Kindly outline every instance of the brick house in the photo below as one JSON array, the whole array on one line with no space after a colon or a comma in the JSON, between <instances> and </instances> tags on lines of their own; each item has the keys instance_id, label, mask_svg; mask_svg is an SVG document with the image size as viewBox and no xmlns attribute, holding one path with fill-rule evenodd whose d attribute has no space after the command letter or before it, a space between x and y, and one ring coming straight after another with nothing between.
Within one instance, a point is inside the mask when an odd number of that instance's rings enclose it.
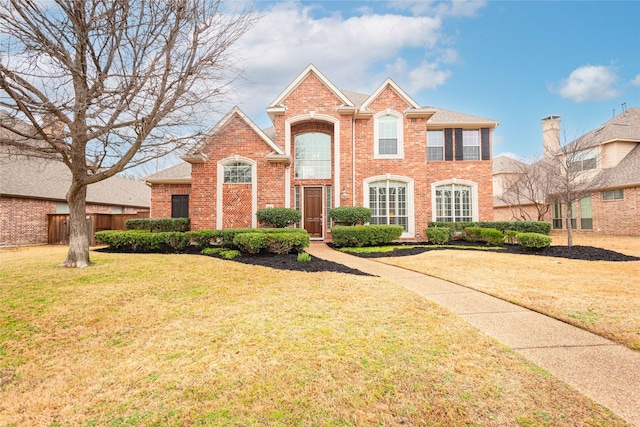
<instances>
[{"instance_id":1,"label":"brick house","mask_svg":"<svg viewBox=\"0 0 640 427\"><path fill-rule=\"evenodd\" d=\"M0 245L46 244L50 241L52 217L66 217L70 209L65 198L71 183L71 172L62 162L13 154L0 146ZM109 214L102 217L124 214L137 214L149 210L150 188L143 182L114 176L108 179L88 186L86 211L94 225L99 225L94 221L97 214ZM54 241L50 243L61 243Z\"/></svg>"},{"instance_id":2,"label":"brick house","mask_svg":"<svg viewBox=\"0 0 640 427\"><path fill-rule=\"evenodd\" d=\"M420 106L392 80L387 79L370 95L338 89L311 64L266 108L274 127L262 130L238 108L234 108L190 151L182 159L186 162L145 178L152 186L151 217L190 216L193 229L213 229L257 226L255 211L267 207L288 207L300 210L302 214L301 226L316 240L331 238L328 210L338 206L365 206L372 210L373 224L398 224L404 227L403 239L420 239L429 221L493 220L491 138L498 121L437 108Z\"/></svg>"},{"instance_id":3,"label":"brick house","mask_svg":"<svg viewBox=\"0 0 640 427\"><path fill-rule=\"evenodd\" d=\"M612 235L627 235L640 236L640 108L633 107L616 116L602 125L576 139L589 141L590 148L585 150L579 165L584 172L590 174L598 185L591 194L581 198L572 208L572 229L582 232ZM522 165L512 161L505 162L499 157L494 160L494 196L494 216L496 220L507 220L521 217L521 213L527 214L533 219L537 219L537 212L533 204L509 205L499 196L509 191L504 182L512 182L522 170ZM553 151L553 147L560 139L560 118L556 116L547 116L542 121L543 143L546 151ZM562 219L567 207L559 203L550 205L544 219L552 223L553 229L560 230L566 227Z\"/></svg>"}]
</instances>

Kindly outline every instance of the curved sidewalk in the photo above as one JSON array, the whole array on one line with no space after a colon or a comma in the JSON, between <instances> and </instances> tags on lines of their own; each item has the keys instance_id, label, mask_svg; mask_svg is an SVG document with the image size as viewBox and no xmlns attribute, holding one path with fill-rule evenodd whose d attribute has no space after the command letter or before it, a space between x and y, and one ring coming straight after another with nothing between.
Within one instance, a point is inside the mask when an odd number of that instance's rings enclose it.
<instances>
[{"instance_id":1,"label":"curved sidewalk","mask_svg":"<svg viewBox=\"0 0 640 427\"><path fill-rule=\"evenodd\" d=\"M640 427L640 353L581 329L472 289L419 273L333 250L323 243L312 243L307 250L312 256L331 261L394 281L448 309L464 319L483 333L494 338L598 403L606 407L632 424Z\"/></svg>"}]
</instances>

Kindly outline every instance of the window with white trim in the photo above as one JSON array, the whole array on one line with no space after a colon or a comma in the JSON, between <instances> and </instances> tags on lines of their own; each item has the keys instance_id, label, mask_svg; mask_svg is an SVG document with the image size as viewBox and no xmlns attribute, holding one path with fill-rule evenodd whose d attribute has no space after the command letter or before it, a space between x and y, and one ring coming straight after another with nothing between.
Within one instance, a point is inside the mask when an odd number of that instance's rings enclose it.
<instances>
[{"instance_id":1,"label":"window with white trim","mask_svg":"<svg viewBox=\"0 0 640 427\"><path fill-rule=\"evenodd\" d=\"M619 200L623 200L624 198L624 191L623 189L620 189L616 190L604 191L602 194L602 198L604 201Z\"/></svg>"},{"instance_id":2,"label":"window with white trim","mask_svg":"<svg viewBox=\"0 0 640 427\"><path fill-rule=\"evenodd\" d=\"M583 150L575 153L569 156L573 156L573 161L570 165L570 169L572 172L576 172L595 169L597 168L597 148L593 148L591 149Z\"/></svg>"},{"instance_id":3,"label":"window with white trim","mask_svg":"<svg viewBox=\"0 0 640 427\"><path fill-rule=\"evenodd\" d=\"M444 161L444 130L428 130L427 133L427 161Z\"/></svg>"},{"instance_id":4,"label":"window with white trim","mask_svg":"<svg viewBox=\"0 0 640 427\"><path fill-rule=\"evenodd\" d=\"M375 115L374 122L374 158L403 158L403 116L399 113L389 110Z\"/></svg>"},{"instance_id":5,"label":"window with white trim","mask_svg":"<svg viewBox=\"0 0 640 427\"><path fill-rule=\"evenodd\" d=\"M371 224L394 224L403 226L404 232L408 232L409 221L407 196L408 190L406 182L390 180L381 180L369 183L369 207L372 211Z\"/></svg>"},{"instance_id":6,"label":"window with white trim","mask_svg":"<svg viewBox=\"0 0 640 427\"><path fill-rule=\"evenodd\" d=\"M473 211L474 205L472 188L467 185L452 183L450 184L437 186L435 189L435 195L436 221L441 222L469 222L473 221Z\"/></svg>"},{"instance_id":7,"label":"window with white trim","mask_svg":"<svg viewBox=\"0 0 640 427\"><path fill-rule=\"evenodd\" d=\"M562 203L555 203L553 204L552 213L552 223L553 229L562 229L563 227Z\"/></svg>"},{"instance_id":8,"label":"window with white trim","mask_svg":"<svg viewBox=\"0 0 640 427\"><path fill-rule=\"evenodd\" d=\"M223 181L226 185L226 183L252 183L252 165L242 162L232 162L224 165L224 176Z\"/></svg>"},{"instance_id":9,"label":"window with white trim","mask_svg":"<svg viewBox=\"0 0 640 427\"><path fill-rule=\"evenodd\" d=\"M476 129L474 130L462 130L463 146L463 160L480 160L480 147L481 149L480 140L480 131Z\"/></svg>"},{"instance_id":10,"label":"window with white trim","mask_svg":"<svg viewBox=\"0 0 640 427\"><path fill-rule=\"evenodd\" d=\"M331 136L327 134L315 132L300 134L295 136L295 151L294 174L296 179L327 179L331 178Z\"/></svg>"}]
</instances>

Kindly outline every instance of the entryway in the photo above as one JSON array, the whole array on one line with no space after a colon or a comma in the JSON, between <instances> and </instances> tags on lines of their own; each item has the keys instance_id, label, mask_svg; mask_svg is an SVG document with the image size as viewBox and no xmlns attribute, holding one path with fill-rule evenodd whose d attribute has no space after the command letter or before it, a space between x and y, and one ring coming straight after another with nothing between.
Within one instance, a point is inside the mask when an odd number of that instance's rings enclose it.
<instances>
[{"instance_id":1,"label":"entryway","mask_svg":"<svg viewBox=\"0 0 640 427\"><path fill-rule=\"evenodd\" d=\"M312 239L323 239L323 187L304 187L303 190L303 225Z\"/></svg>"}]
</instances>

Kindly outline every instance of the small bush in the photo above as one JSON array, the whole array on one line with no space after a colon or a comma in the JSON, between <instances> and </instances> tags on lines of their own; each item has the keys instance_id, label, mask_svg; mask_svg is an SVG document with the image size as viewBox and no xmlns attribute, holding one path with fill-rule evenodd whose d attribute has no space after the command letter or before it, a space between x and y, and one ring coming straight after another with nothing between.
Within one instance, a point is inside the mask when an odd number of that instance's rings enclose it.
<instances>
[{"instance_id":1,"label":"small bush","mask_svg":"<svg viewBox=\"0 0 640 427\"><path fill-rule=\"evenodd\" d=\"M259 222L269 227L278 228L285 228L290 226L301 220L301 213L297 210L289 208L265 208L257 211L256 215Z\"/></svg>"},{"instance_id":2,"label":"small bush","mask_svg":"<svg viewBox=\"0 0 640 427\"><path fill-rule=\"evenodd\" d=\"M548 247L551 245L552 238L549 236L537 233L521 233L517 235L518 242L524 249L529 250L536 250Z\"/></svg>"},{"instance_id":3,"label":"small bush","mask_svg":"<svg viewBox=\"0 0 640 427\"><path fill-rule=\"evenodd\" d=\"M365 207L349 206L342 206L331 209L329 213L330 218L337 224L351 226L367 224L370 220L372 215L371 209Z\"/></svg>"},{"instance_id":4,"label":"small bush","mask_svg":"<svg viewBox=\"0 0 640 427\"><path fill-rule=\"evenodd\" d=\"M241 255L240 251L236 250L226 249L227 250L220 251L220 256L224 257L226 259L233 259Z\"/></svg>"},{"instance_id":5,"label":"small bush","mask_svg":"<svg viewBox=\"0 0 640 427\"><path fill-rule=\"evenodd\" d=\"M453 229L446 227L430 227L424 230L424 231L428 241L437 245L447 244L451 239L453 235Z\"/></svg>"},{"instance_id":6,"label":"small bush","mask_svg":"<svg viewBox=\"0 0 640 427\"><path fill-rule=\"evenodd\" d=\"M162 218L156 219L144 218L142 219L129 219L125 221L125 228L128 230L146 230L152 232L184 232L189 230L190 224L190 218Z\"/></svg>"},{"instance_id":7,"label":"small bush","mask_svg":"<svg viewBox=\"0 0 640 427\"><path fill-rule=\"evenodd\" d=\"M475 242L482 240L480 238L481 228L479 227L466 227L463 231L463 236L465 240Z\"/></svg>"},{"instance_id":8,"label":"small bush","mask_svg":"<svg viewBox=\"0 0 640 427\"><path fill-rule=\"evenodd\" d=\"M219 247L213 248L207 247L202 250L201 253L207 255L217 255L226 250L224 249L226 248Z\"/></svg>"},{"instance_id":9,"label":"small bush","mask_svg":"<svg viewBox=\"0 0 640 427\"><path fill-rule=\"evenodd\" d=\"M241 252L252 254L256 254L266 248L267 244L267 238L266 234L257 232L251 233L242 233L235 236L233 241L234 245L238 247Z\"/></svg>"},{"instance_id":10,"label":"small bush","mask_svg":"<svg viewBox=\"0 0 640 427\"><path fill-rule=\"evenodd\" d=\"M464 235L466 240L476 242L484 242L488 245L493 246L502 246L504 243L504 234L499 230L490 228L472 227L468 227L464 229Z\"/></svg>"},{"instance_id":11,"label":"small bush","mask_svg":"<svg viewBox=\"0 0 640 427\"><path fill-rule=\"evenodd\" d=\"M367 226L337 226L332 229L332 233L333 243L339 247L352 247L375 246L389 243L401 237L403 231L403 227L398 225L369 225Z\"/></svg>"},{"instance_id":12,"label":"small bush","mask_svg":"<svg viewBox=\"0 0 640 427\"><path fill-rule=\"evenodd\" d=\"M520 232L513 230L505 230L504 235L505 243L508 244L513 245L518 243L517 235L521 233Z\"/></svg>"},{"instance_id":13,"label":"small bush","mask_svg":"<svg viewBox=\"0 0 640 427\"><path fill-rule=\"evenodd\" d=\"M311 261L311 257L309 253L305 252L299 252L297 256L297 261L300 262L309 262Z\"/></svg>"}]
</instances>

